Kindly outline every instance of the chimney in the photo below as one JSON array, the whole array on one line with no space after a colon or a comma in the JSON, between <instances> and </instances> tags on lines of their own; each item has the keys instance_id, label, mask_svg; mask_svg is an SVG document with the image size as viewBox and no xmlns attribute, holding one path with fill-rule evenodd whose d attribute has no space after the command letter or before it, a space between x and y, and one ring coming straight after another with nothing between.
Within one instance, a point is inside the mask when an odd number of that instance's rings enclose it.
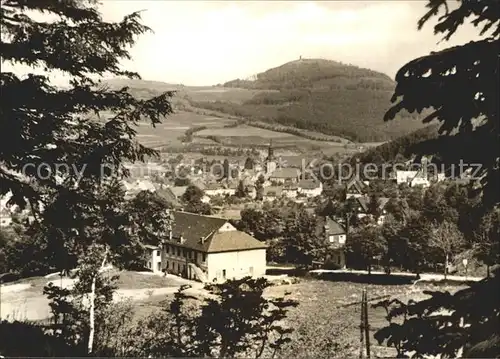
<instances>
[{"instance_id":1,"label":"chimney","mask_svg":"<svg viewBox=\"0 0 500 359\"><path fill-rule=\"evenodd\" d=\"M202 245L205 241L205 237L201 236L200 239L200 243L202 243Z\"/></svg>"}]
</instances>

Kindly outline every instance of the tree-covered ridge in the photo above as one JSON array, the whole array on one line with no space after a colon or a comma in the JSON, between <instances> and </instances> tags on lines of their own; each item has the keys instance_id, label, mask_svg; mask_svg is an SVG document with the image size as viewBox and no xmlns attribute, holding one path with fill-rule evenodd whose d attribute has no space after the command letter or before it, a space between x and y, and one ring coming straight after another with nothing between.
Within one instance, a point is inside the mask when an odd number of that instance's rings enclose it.
<instances>
[{"instance_id":1,"label":"tree-covered ridge","mask_svg":"<svg viewBox=\"0 0 500 359\"><path fill-rule=\"evenodd\" d=\"M387 75L375 71L333 61L320 59L305 59L291 62L256 75L255 80L236 80L225 83L225 87L241 88L266 91L257 94L241 104L227 101L192 101L192 105L250 119L280 124L342 137L359 142L375 142L391 140L423 127L419 121L414 121L420 116L403 113L397 116L402 120L388 127L382 120L390 104L390 97L396 85Z\"/></svg>"},{"instance_id":2,"label":"tree-covered ridge","mask_svg":"<svg viewBox=\"0 0 500 359\"><path fill-rule=\"evenodd\" d=\"M302 88L349 88L353 89L358 88L365 88L379 90L392 91L395 86L394 82L389 76L375 71L324 59L303 59L295 61L289 62L278 67L270 69L264 72L257 74L255 81L237 79L225 83L223 87L233 87L268 90L278 90Z\"/></svg>"},{"instance_id":3,"label":"tree-covered ridge","mask_svg":"<svg viewBox=\"0 0 500 359\"><path fill-rule=\"evenodd\" d=\"M438 130L440 125L434 124L415 131L407 135L398 138L394 140L375 147L371 148L364 152L353 156L353 161L358 160L362 163L378 163L382 161L393 162L410 159L414 155L418 153L421 146L437 139L439 136Z\"/></svg>"}]
</instances>

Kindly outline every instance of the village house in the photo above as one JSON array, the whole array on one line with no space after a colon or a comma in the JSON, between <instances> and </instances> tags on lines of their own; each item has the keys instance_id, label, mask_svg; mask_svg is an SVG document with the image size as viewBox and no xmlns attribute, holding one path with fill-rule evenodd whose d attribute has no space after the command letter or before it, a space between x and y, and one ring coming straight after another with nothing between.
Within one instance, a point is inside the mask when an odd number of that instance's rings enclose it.
<instances>
[{"instance_id":1,"label":"village house","mask_svg":"<svg viewBox=\"0 0 500 359\"><path fill-rule=\"evenodd\" d=\"M147 264L155 272L165 271L181 275L187 278L204 282L222 282L227 279L240 278L245 276L260 277L266 274L266 244L259 241L245 232L239 231L233 226L226 219L184 212L174 211L173 216L174 221L172 230L167 238L157 247L149 247L149 256Z\"/></svg>"},{"instance_id":2,"label":"village house","mask_svg":"<svg viewBox=\"0 0 500 359\"><path fill-rule=\"evenodd\" d=\"M235 194L236 192L237 185L236 183L214 182L212 183L207 183L205 186L205 194L210 197L217 196L231 196Z\"/></svg>"},{"instance_id":3,"label":"village house","mask_svg":"<svg viewBox=\"0 0 500 359\"><path fill-rule=\"evenodd\" d=\"M181 201L181 199L177 197L171 189L172 188L168 188L161 186L156 190L156 194L160 197L167 201L172 207L176 209L180 209L183 207Z\"/></svg>"},{"instance_id":4,"label":"village house","mask_svg":"<svg viewBox=\"0 0 500 359\"><path fill-rule=\"evenodd\" d=\"M283 197L283 186L269 186L263 188L263 200L266 201L273 201L282 197Z\"/></svg>"},{"instance_id":5,"label":"village house","mask_svg":"<svg viewBox=\"0 0 500 359\"><path fill-rule=\"evenodd\" d=\"M282 187L282 196L288 198L293 199L297 197L298 193L298 188L297 184L293 183L290 183L279 187Z\"/></svg>"},{"instance_id":6,"label":"village house","mask_svg":"<svg viewBox=\"0 0 500 359\"><path fill-rule=\"evenodd\" d=\"M273 182L274 183L286 183L284 182L293 183L297 183L299 180L300 174L300 170L296 168L281 168L276 170L269 175L269 181Z\"/></svg>"},{"instance_id":7,"label":"village house","mask_svg":"<svg viewBox=\"0 0 500 359\"><path fill-rule=\"evenodd\" d=\"M346 231L341 224L334 220L329 217L318 217L318 234L324 237L329 249L329 252L327 256L327 261L333 264L340 269L344 269L346 265L345 252L345 245L347 237Z\"/></svg>"},{"instance_id":8,"label":"village house","mask_svg":"<svg viewBox=\"0 0 500 359\"><path fill-rule=\"evenodd\" d=\"M410 181L410 186L412 187L421 186L424 188L428 188L430 185L430 183L427 177L423 173L419 171L417 175L412 179Z\"/></svg>"},{"instance_id":9,"label":"village house","mask_svg":"<svg viewBox=\"0 0 500 359\"><path fill-rule=\"evenodd\" d=\"M315 180L301 180L297 185L298 189L298 193L307 197L316 197L321 195L323 191L323 186L321 181Z\"/></svg>"},{"instance_id":10,"label":"village house","mask_svg":"<svg viewBox=\"0 0 500 359\"><path fill-rule=\"evenodd\" d=\"M372 217L374 216L370 213L370 204L371 198L364 196L356 198L358 206L358 211L357 216L359 220L367 216ZM381 197L378 199L379 203L378 205L379 215L377 221L378 226L384 223L387 212L385 208L390 199L386 197Z\"/></svg>"},{"instance_id":11,"label":"village house","mask_svg":"<svg viewBox=\"0 0 500 359\"><path fill-rule=\"evenodd\" d=\"M165 188L160 191L160 189L156 189L158 194L164 196L166 200L173 204L174 206L179 207L183 197L187 190L188 186L170 186L172 187ZM205 194L201 199L201 202L205 203L209 203L210 197Z\"/></svg>"},{"instance_id":12,"label":"village house","mask_svg":"<svg viewBox=\"0 0 500 359\"><path fill-rule=\"evenodd\" d=\"M397 170L396 173L396 182L398 185L403 184L409 184L409 183L418 173L418 171L411 171L401 170Z\"/></svg>"},{"instance_id":13,"label":"village house","mask_svg":"<svg viewBox=\"0 0 500 359\"><path fill-rule=\"evenodd\" d=\"M363 197L365 194L367 185L356 177L352 177L349 181L348 180L345 186L346 199Z\"/></svg>"}]
</instances>

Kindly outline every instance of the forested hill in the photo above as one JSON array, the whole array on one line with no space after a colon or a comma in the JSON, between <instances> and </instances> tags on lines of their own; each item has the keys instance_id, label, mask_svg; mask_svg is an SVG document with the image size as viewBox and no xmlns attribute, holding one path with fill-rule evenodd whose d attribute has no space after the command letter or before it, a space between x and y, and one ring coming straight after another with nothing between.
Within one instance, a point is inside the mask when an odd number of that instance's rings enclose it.
<instances>
[{"instance_id":1,"label":"forested hill","mask_svg":"<svg viewBox=\"0 0 500 359\"><path fill-rule=\"evenodd\" d=\"M251 89L274 90L285 90L301 88L324 89L356 89L361 88L379 90L393 91L396 83L387 75L371 70L357 67L352 65L346 65L335 61L320 59L305 59L290 62L275 68L270 69L255 76L255 80L235 80L227 82L222 86L227 87L235 87Z\"/></svg>"},{"instance_id":2,"label":"forested hill","mask_svg":"<svg viewBox=\"0 0 500 359\"><path fill-rule=\"evenodd\" d=\"M390 100L396 84L389 76L375 71L333 61L320 59L304 59L290 62L258 74L251 80L233 80L222 85L227 88L244 88L258 91L252 98L242 102L220 101L198 101L192 103L197 107L207 108L250 119L282 124L344 137L359 142L389 141L425 126L418 119L422 117L414 114L402 113L395 121L384 123L383 116L391 104Z\"/></svg>"},{"instance_id":3,"label":"forested hill","mask_svg":"<svg viewBox=\"0 0 500 359\"><path fill-rule=\"evenodd\" d=\"M392 141L388 142L376 147L371 148L364 152L355 155L351 160L354 164L358 159L360 163L383 163L385 162L396 163L407 160L421 152L421 146L439 137L439 132L440 124L434 124L415 131L407 135L398 138ZM430 154L435 154L431 152Z\"/></svg>"}]
</instances>

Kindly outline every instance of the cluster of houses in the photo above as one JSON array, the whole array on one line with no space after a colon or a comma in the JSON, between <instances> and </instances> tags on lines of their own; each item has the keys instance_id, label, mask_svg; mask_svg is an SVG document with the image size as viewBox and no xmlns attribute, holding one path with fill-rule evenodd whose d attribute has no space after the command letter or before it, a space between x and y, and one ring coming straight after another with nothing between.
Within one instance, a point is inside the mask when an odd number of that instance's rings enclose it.
<instances>
[{"instance_id":1,"label":"cluster of houses","mask_svg":"<svg viewBox=\"0 0 500 359\"><path fill-rule=\"evenodd\" d=\"M286 163L274 155L274 149L270 143L267 156L262 163L258 163L250 168L246 168L240 164L229 164L230 168L225 170L230 174L234 169L239 174L234 179L230 176L217 180L209 170L206 174L198 167L188 168L188 178L191 184L202 190L204 194L201 202L210 203L213 198L218 197L234 196L237 192L241 182L249 199L255 199L257 195L256 184L260 178L264 178L263 186L263 201L272 201L284 197L300 201L306 199L320 196L323 190L323 184L318 180L306 177L301 164ZM149 190L156 191L160 189L163 195L172 202L179 202L189 186L161 185L155 184L147 178L140 178L131 183L125 183L126 191L132 195L142 190Z\"/></svg>"},{"instance_id":2,"label":"cluster of houses","mask_svg":"<svg viewBox=\"0 0 500 359\"><path fill-rule=\"evenodd\" d=\"M154 273L170 273L182 276L189 279L204 282L219 283L229 279L241 278L247 276L260 277L265 275L267 266L266 257L266 244L256 239L252 235L238 230L226 219L180 211L172 211L173 225L171 230L163 241L157 245L146 245L148 252L146 266ZM322 217L318 223L317 234L322 236L330 249L329 260L339 268L345 268L345 259L344 248L347 236L345 230L339 223L328 217Z\"/></svg>"},{"instance_id":3,"label":"cluster of houses","mask_svg":"<svg viewBox=\"0 0 500 359\"><path fill-rule=\"evenodd\" d=\"M227 219L185 212L181 210L172 211L174 222L172 229L160 243L146 246L148 251L146 265L151 271L159 273L172 273L203 282L220 282L230 278L239 278L245 276L262 277L266 271L266 244L256 239L252 235L238 230ZM275 155L271 144L265 160L252 168L240 168L238 179L225 178L221 181L208 180L201 171L195 172L195 176L190 178L190 182L204 192L201 201L209 204L216 196L234 196L243 184L248 197L256 198L256 184L263 176L263 201L270 201L282 198L297 200L320 197L324 189L321 182L312 178L305 178L297 166L285 166ZM345 257L344 248L348 235L343 222L329 217L320 217L318 221L317 234L323 237L330 249L328 260L339 268L345 268ZM156 191L169 201L178 209L183 207L175 205L181 202L188 186L170 186L163 183L155 183L140 177L132 183L124 182L127 194L131 196L143 190ZM355 177L345 183L345 198L354 200L357 206L356 214L359 219L372 216L373 206L367 192L368 182L363 182ZM395 171L394 179L398 185L406 183L411 186L420 186L427 187L431 184L425 170L409 171ZM388 198L382 197L377 199L378 213L375 223L381 226L384 222ZM7 210L4 199L0 203L0 226L8 226L11 221L11 212ZM444 176L438 173L437 180L444 180Z\"/></svg>"}]
</instances>

